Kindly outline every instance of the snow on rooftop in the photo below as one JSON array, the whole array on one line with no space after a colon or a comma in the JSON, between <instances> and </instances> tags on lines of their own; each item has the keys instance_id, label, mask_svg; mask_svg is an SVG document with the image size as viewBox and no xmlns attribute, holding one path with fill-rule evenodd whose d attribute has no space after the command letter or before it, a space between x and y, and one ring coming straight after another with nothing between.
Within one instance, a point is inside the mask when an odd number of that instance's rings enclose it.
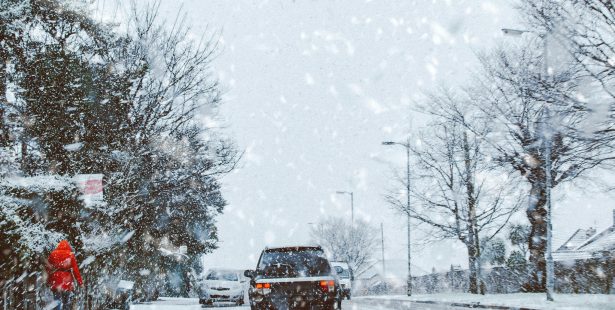
<instances>
[{"instance_id":1,"label":"snow on rooftop","mask_svg":"<svg viewBox=\"0 0 615 310\"><path fill-rule=\"evenodd\" d=\"M575 250L589 239L596 234L596 231L593 227L588 229L579 229L558 249L558 251L572 250Z\"/></svg>"},{"instance_id":2,"label":"snow on rooftop","mask_svg":"<svg viewBox=\"0 0 615 310\"><path fill-rule=\"evenodd\" d=\"M584 260L589 259L604 251L611 251L615 250L615 223L614 225L597 234L595 229L591 228L587 229L579 229L559 248L553 252L553 257L555 261L563 261Z\"/></svg>"},{"instance_id":3,"label":"snow on rooftop","mask_svg":"<svg viewBox=\"0 0 615 310\"><path fill-rule=\"evenodd\" d=\"M219 273L238 273L243 274L243 270L239 269L228 268L218 267L210 267L212 268L208 268L206 273L212 273L210 272Z\"/></svg>"},{"instance_id":4,"label":"snow on rooftop","mask_svg":"<svg viewBox=\"0 0 615 310\"><path fill-rule=\"evenodd\" d=\"M552 253L554 261L567 261L582 260L589 259L593 257L591 253L584 251L556 251Z\"/></svg>"},{"instance_id":5,"label":"snow on rooftop","mask_svg":"<svg viewBox=\"0 0 615 310\"><path fill-rule=\"evenodd\" d=\"M590 252L596 252L614 250L615 248L615 227L611 227L601 233L595 238L593 238L585 244L580 247L579 250Z\"/></svg>"}]
</instances>

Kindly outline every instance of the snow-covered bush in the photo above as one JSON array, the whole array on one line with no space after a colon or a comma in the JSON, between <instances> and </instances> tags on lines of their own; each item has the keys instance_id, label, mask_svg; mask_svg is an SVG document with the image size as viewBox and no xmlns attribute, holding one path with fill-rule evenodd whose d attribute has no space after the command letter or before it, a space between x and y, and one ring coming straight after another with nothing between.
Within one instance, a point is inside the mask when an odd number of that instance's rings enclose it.
<instances>
[{"instance_id":1,"label":"snow-covered bush","mask_svg":"<svg viewBox=\"0 0 615 310\"><path fill-rule=\"evenodd\" d=\"M76 197L77 192L75 184L69 178L56 175L47 175L29 177L7 176L0 181L0 227L3 237L0 241L0 267L2 279L11 279L19 276L24 271L41 271L43 266L41 263L49 252L62 239L69 239L75 244L79 244L79 230L76 224L77 211L80 202Z\"/></svg>"}]
</instances>

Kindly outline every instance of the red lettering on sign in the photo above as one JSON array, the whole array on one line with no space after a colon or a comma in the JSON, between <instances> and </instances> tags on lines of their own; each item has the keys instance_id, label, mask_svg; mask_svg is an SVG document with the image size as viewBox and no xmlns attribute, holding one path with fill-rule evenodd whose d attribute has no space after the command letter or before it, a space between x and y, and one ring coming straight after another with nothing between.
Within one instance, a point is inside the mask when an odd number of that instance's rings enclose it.
<instances>
[{"instance_id":1,"label":"red lettering on sign","mask_svg":"<svg viewBox=\"0 0 615 310\"><path fill-rule=\"evenodd\" d=\"M87 195L91 195L99 193L101 193L103 190L102 180L87 180L85 183L84 193Z\"/></svg>"}]
</instances>

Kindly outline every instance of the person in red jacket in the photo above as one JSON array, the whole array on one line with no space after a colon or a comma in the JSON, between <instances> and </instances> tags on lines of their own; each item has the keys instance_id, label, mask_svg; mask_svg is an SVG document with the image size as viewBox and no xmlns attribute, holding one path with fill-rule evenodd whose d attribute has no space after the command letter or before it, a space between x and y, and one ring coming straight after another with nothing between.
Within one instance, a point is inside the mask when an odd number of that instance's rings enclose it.
<instances>
[{"instance_id":1,"label":"person in red jacket","mask_svg":"<svg viewBox=\"0 0 615 310\"><path fill-rule=\"evenodd\" d=\"M47 273L48 274L47 283L52 291L57 305L55 309L59 310L68 309L74 289L74 280L81 286L83 286L82 278L80 274L75 256L67 240L62 240L58 245L56 249L51 252L48 258Z\"/></svg>"}]
</instances>

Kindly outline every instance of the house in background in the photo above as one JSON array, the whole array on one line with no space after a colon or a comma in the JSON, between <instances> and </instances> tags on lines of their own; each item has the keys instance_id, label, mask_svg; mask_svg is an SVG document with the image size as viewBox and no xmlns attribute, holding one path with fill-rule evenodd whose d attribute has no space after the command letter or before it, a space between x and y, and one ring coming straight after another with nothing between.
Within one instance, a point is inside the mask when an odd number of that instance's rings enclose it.
<instances>
[{"instance_id":1,"label":"house in background","mask_svg":"<svg viewBox=\"0 0 615 310\"><path fill-rule=\"evenodd\" d=\"M406 293L407 260L403 259L386 259L386 273L383 273L382 261L375 261L367 268L361 272L355 275L355 281L353 284L353 292L356 296L367 295L397 294L402 295ZM413 266L417 272L418 267Z\"/></svg>"},{"instance_id":2,"label":"house in background","mask_svg":"<svg viewBox=\"0 0 615 310\"><path fill-rule=\"evenodd\" d=\"M611 226L599 232L594 228L578 229L558 248L553 253L555 264L555 288L557 293L590 293L615 294L615 210L613 210L613 221ZM377 262L356 276L355 284L353 284L354 294L359 295L395 294L404 295L406 288L407 260L403 259L386 260L387 272L383 277L381 262ZM416 275L413 271L413 292L417 294L468 292L468 271L458 266L451 266L451 270L438 272L434 269L430 272L415 269ZM522 271L512 269L508 266L483 266L481 270L481 277L485 284L486 293L516 293L522 291L522 286L527 280L527 275Z\"/></svg>"},{"instance_id":3,"label":"house in background","mask_svg":"<svg viewBox=\"0 0 615 310\"><path fill-rule=\"evenodd\" d=\"M579 259L588 259L592 257L590 253L579 248L589 240L596 235L596 229L591 227L587 229L579 229L563 244L559 248L553 252L554 261L563 261Z\"/></svg>"},{"instance_id":4,"label":"house in background","mask_svg":"<svg viewBox=\"0 0 615 310\"><path fill-rule=\"evenodd\" d=\"M584 229L579 229L561 246L557 250L553 252L553 258L555 262L556 284L556 291L564 293L615 293L614 283L615 275L615 210L613 210L613 225L598 233L594 228Z\"/></svg>"}]
</instances>

